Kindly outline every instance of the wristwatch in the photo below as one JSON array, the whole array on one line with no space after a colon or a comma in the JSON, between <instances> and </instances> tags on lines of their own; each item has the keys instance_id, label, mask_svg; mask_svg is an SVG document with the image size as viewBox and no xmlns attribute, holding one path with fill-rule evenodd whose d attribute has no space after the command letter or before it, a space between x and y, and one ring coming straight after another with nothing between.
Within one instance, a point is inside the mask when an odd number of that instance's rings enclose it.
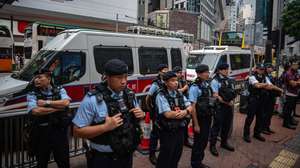
<instances>
[{"instance_id":1,"label":"wristwatch","mask_svg":"<svg viewBox=\"0 0 300 168\"><path fill-rule=\"evenodd\" d=\"M46 100L45 105L45 107L49 107L50 105L50 100Z\"/></svg>"}]
</instances>

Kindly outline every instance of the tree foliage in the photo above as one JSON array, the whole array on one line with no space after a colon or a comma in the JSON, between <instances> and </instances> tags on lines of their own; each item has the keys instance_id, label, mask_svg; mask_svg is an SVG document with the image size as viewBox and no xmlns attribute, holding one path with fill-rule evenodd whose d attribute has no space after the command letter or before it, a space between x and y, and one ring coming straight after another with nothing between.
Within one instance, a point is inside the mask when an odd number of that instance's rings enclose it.
<instances>
[{"instance_id":1,"label":"tree foliage","mask_svg":"<svg viewBox=\"0 0 300 168\"><path fill-rule=\"evenodd\" d=\"M283 28L286 34L290 36L295 38L296 40L300 40L300 0L293 0L289 2L284 9L282 14L282 18Z\"/></svg>"}]
</instances>

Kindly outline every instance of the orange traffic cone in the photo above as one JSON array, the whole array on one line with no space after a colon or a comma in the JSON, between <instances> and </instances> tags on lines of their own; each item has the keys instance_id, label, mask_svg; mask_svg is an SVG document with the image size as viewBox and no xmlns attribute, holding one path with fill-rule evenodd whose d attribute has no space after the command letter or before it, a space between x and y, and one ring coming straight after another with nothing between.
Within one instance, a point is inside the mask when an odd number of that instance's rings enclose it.
<instances>
[{"instance_id":1,"label":"orange traffic cone","mask_svg":"<svg viewBox=\"0 0 300 168\"><path fill-rule=\"evenodd\" d=\"M146 112L146 116L144 122L143 120L141 124L143 132L143 137L140 144L138 148L138 151L143 154L147 154L149 153L150 139L151 126L150 121L150 113L148 112Z\"/></svg>"},{"instance_id":2,"label":"orange traffic cone","mask_svg":"<svg viewBox=\"0 0 300 168\"><path fill-rule=\"evenodd\" d=\"M188 126L188 143L192 145L193 143L194 137L193 126L191 121Z\"/></svg>"}]
</instances>

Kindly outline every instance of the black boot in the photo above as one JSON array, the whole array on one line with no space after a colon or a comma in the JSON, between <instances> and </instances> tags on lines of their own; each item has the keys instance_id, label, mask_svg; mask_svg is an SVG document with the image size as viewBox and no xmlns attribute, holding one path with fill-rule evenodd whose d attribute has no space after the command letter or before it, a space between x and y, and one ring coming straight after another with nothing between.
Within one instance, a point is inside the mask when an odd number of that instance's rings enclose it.
<instances>
[{"instance_id":1,"label":"black boot","mask_svg":"<svg viewBox=\"0 0 300 168\"><path fill-rule=\"evenodd\" d=\"M265 142L266 141L264 137L259 134L254 134L254 136L253 137L260 141Z\"/></svg>"},{"instance_id":2,"label":"black boot","mask_svg":"<svg viewBox=\"0 0 300 168\"><path fill-rule=\"evenodd\" d=\"M219 154L216 148L216 145L212 145L211 144L210 149L211 154L215 156L219 156Z\"/></svg>"},{"instance_id":3,"label":"black boot","mask_svg":"<svg viewBox=\"0 0 300 168\"><path fill-rule=\"evenodd\" d=\"M266 129L262 131L262 133L267 135L271 135L271 133Z\"/></svg>"},{"instance_id":4,"label":"black boot","mask_svg":"<svg viewBox=\"0 0 300 168\"><path fill-rule=\"evenodd\" d=\"M157 164L157 158L155 154L156 153L150 153L149 155L149 159L152 164L155 165Z\"/></svg>"},{"instance_id":5,"label":"black boot","mask_svg":"<svg viewBox=\"0 0 300 168\"><path fill-rule=\"evenodd\" d=\"M266 131L270 133L270 134L274 134L276 132L271 129L269 127Z\"/></svg>"},{"instance_id":6,"label":"black boot","mask_svg":"<svg viewBox=\"0 0 300 168\"><path fill-rule=\"evenodd\" d=\"M293 118L294 119L292 119L290 124L296 126L297 126L299 121L298 121Z\"/></svg>"},{"instance_id":7,"label":"black boot","mask_svg":"<svg viewBox=\"0 0 300 168\"><path fill-rule=\"evenodd\" d=\"M199 168L210 168L210 167L202 163L199 165Z\"/></svg>"},{"instance_id":8,"label":"black boot","mask_svg":"<svg viewBox=\"0 0 300 168\"><path fill-rule=\"evenodd\" d=\"M234 152L235 150L235 148L226 142L227 143L222 143L221 146L223 148L229 151L230 151Z\"/></svg>"},{"instance_id":9,"label":"black boot","mask_svg":"<svg viewBox=\"0 0 300 168\"><path fill-rule=\"evenodd\" d=\"M287 124L283 124L283 127L294 130L296 129L296 126L295 125Z\"/></svg>"},{"instance_id":10,"label":"black boot","mask_svg":"<svg viewBox=\"0 0 300 168\"><path fill-rule=\"evenodd\" d=\"M247 136L243 136L244 141L248 143L251 143L251 139L249 135L245 135Z\"/></svg>"}]
</instances>

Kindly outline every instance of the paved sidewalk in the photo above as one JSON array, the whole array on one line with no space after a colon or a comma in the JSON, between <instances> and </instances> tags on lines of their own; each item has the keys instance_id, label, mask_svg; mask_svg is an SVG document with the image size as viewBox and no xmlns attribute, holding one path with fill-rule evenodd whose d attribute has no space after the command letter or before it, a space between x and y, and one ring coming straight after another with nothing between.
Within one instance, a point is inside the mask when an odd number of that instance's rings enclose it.
<instances>
[{"instance_id":1,"label":"paved sidewalk","mask_svg":"<svg viewBox=\"0 0 300 168\"><path fill-rule=\"evenodd\" d=\"M272 135L264 135L268 141L264 142L260 142L252 138L252 143L247 143L243 141L242 137L242 133L245 117L245 115L240 113L235 113L234 124L234 128L232 136L230 142L235 146L236 150L235 152L230 152L219 148L220 157L215 157L211 155L207 148L206 152L206 156L204 162L208 165L213 168L267 168L270 164L279 154L282 150L286 150L291 151L297 154L300 154L300 126L298 126L297 130L289 130L282 127L282 120L279 116L274 116L272 122L272 129L277 132ZM140 153L136 152L134 156L134 168L153 168L153 167L148 160L148 155L141 155ZM179 168L190 168L190 161L191 149L184 147L184 151L179 164ZM84 156L80 156L71 159L71 168L82 168L86 167L85 158ZM298 161L295 168L300 168L300 161ZM52 163L50 167L52 168L56 167L56 165Z\"/></svg>"}]
</instances>

